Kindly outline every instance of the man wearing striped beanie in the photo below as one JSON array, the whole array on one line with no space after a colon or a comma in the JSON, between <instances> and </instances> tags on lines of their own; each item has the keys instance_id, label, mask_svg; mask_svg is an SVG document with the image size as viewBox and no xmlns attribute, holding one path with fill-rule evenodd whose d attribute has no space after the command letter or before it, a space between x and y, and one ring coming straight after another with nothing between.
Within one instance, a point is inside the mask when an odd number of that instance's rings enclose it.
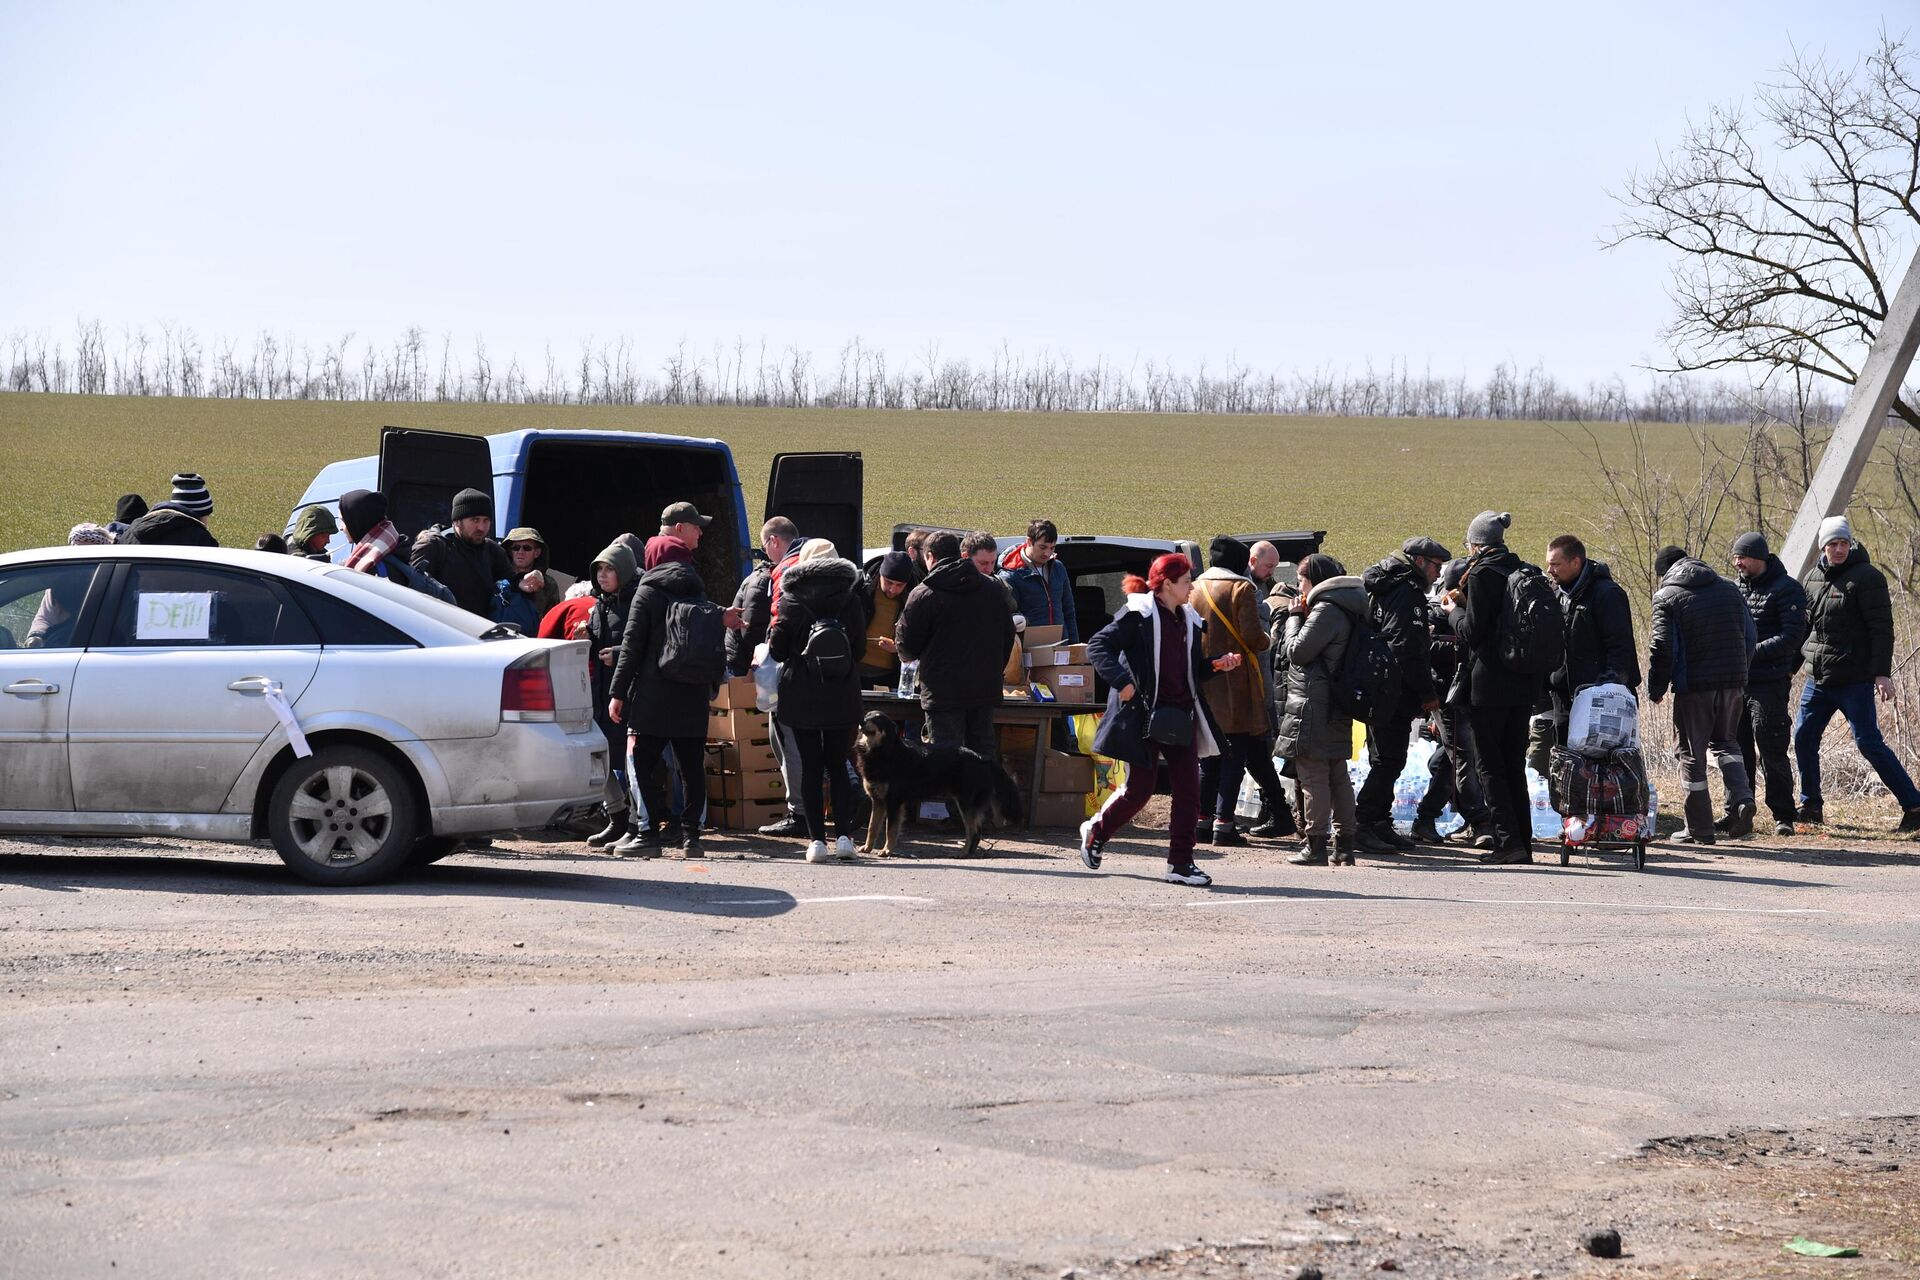
<instances>
[{"instance_id":1,"label":"man wearing striped beanie","mask_svg":"<svg viewBox=\"0 0 1920 1280\"><path fill-rule=\"evenodd\" d=\"M203 523L207 522L214 509L213 502L205 480L196 473L177 473L172 477L170 501L167 505L193 516Z\"/></svg>"}]
</instances>

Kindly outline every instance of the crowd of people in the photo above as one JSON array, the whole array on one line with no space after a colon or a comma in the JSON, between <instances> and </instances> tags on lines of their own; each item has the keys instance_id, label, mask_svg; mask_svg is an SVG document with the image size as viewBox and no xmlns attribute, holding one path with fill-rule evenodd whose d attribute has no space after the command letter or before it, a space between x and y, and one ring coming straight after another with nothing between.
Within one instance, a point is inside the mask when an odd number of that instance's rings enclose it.
<instances>
[{"instance_id":1,"label":"crowd of people","mask_svg":"<svg viewBox=\"0 0 1920 1280\"><path fill-rule=\"evenodd\" d=\"M1509 514L1486 510L1468 523L1462 557L1425 535L1356 575L1327 553L1308 555L1289 581L1272 544L1214 538L1204 571L1178 553L1127 579L1125 605L1085 634L1052 521L1037 520L1004 552L990 534L925 530L866 567L781 515L763 523L756 563L726 607L710 600L693 555L712 519L687 501L667 506L652 537L620 533L577 580L552 566L539 530L522 526L495 540L492 496L470 488L454 497L446 520L404 544L381 493L362 489L296 512L289 537L263 536L257 547L325 561L336 533L349 543L341 563L534 635L588 641L596 720L613 750L606 823L587 843L623 855L654 856L670 845L698 854L707 817L702 777L709 701L722 679L760 673L773 696L771 745L783 780L786 812L758 833L805 838L808 861L852 858L865 813L851 754L867 687L891 684L911 663L928 745L999 757L994 717L1019 632L1038 623L1080 643L1109 691L1093 750L1129 765L1125 781L1079 829L1079 854L1087 868L1162 787L1172 795L1166 879L1207 885L1195 849L1298 837L1291 863L1321 867L1448 842L1437 824L1450 806L1484 863L1533 861L1529 766L1544 777L1580 690L1618 684L1670 709L1684 792L1678 842L1702 845L1752 834L1758 779L1777 835L1824 821L1819 747L1836 713L1901 809L1899 832L1920 832L1920 791L1878 729L1876 702L1892 698L1893 622L1889 586L1842 515L1822 523L1819 562L1797 582L1757 531L1740 534L1727 549L1731 578L1680 546L1659 550L1644 673L1628 593L1571 533L1547 541L1542 569L1508 547ZM161 503L123 496L110 523L75 525L70 543L212 546L213 497L200 475L179 473ZM1416 734L1433 740L1428 785L1407 835L1392 822L1393 795ZM1248 774L1261 801L1244 832L1237 810ZM1361 732L1369 770L1356 795L1348 770ZM1722 779L1718 815L1709 793L1709 762ZM1789 711L1793 680L1805 668L1797 709Z\"/></svg>"}]
</instances>

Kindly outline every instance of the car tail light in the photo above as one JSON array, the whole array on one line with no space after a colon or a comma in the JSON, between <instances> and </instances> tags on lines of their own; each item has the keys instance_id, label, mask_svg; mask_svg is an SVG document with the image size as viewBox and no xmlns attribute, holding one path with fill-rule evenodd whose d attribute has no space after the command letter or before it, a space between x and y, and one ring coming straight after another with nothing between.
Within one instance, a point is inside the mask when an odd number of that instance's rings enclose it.
<instances>
[{"instance_id":1,"label":"car tail light","mask_svg":"<svg viewBox=\"0 0 1920 1280\"><path fill-rule=\"evenodd\" d=\"M519 659L504 670L501 694L501 720L506 721L553 721L555 717L555 697L547 653L539 652Z\"/></svg>"}]
</instances>

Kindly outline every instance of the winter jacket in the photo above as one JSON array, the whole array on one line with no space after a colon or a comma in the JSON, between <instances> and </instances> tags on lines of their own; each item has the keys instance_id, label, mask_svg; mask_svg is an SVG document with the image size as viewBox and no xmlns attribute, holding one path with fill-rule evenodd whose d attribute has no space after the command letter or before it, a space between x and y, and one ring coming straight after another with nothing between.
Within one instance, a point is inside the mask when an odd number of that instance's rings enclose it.
<instances>
[{"instance_id":1,"label":"winter jacket","mask_svg":"<svg viewBox=\"0 0 1920 1280\"><path fill-rule=\"evenodd\" d=\"M1345 760L1351 757L1353 725L1351 717L1333 701L1334 672L1340 669L1357 623L1369 614L1369 598L1360 576L1340 575L1314 585L1307 595L1308 609L1304 615L1289 612L1281 625L1286 666L1284 697L1274 752L1288 758Z\"/></svg>"},{"instance_id":2,"label":"winter jacket","mask_svg":"<svg viewBox=\"0 0 1920 1280\"><path fill-rule=\"evenodd\" d=\"M898 597L889 597L880 589L880 577L877 565L864 574L856 593L862 604L865 617L863 628L868 640L861 662L862 676L870 680L879 679L894 683L898 674L898 658L877 642L881 636L893 640L907 593L903 590Z\"/></svg>"},{"instance_id":3,"label":"winter jacket","mask_svg":"<svg viewBox=\"0 0 1920 1280\"><path fill-rule=\"evenodd\" d=\"M1565 720L1569 714L1572 695L1587 686L1602 683L1618 683L1637 691L1641 677L1630 602L1626 593L1614 580L1606 563L1588 559L1582 572L1571 587L1562 592L1565 627L1565 658L1562 666L1549 677L1556 719Z\"/></svg>"},{"instance_id":4,"label":"winter jacket","mask_svg":"<svg viewBox=\"0 0 1920 1280\"><path fill-rule=\"evenodd\" d=\"M1144 732L1147 712L1152 708L1163 665L1176 657L1163 652L1161 616L1164 611L1151 593L1130 594L1125 605L1087 641L1090 663L1109 687L1106 709L1095 732L1094 752L1133 764L1145 764L1150 755ZM1189 687L1200 692L1195 703L1203 702L1209 682L1218 675L1205 656L1202 621L1189 605L1180 610L1185 623ZM1194 716L1195 743L1202 758L1217 755L1220 750L1204 714ZM1122 703L1118 693L1130 684L1136 692L1127 703Z\"/></svg>"},{"instance_id":5,"label":"winter jacket","mask_svg":"<svg viewBox=\"0 0 1920 1280\"><path fill-rule=\"evenodd\" d=\"M765 641L771 618L770 587L772 564L761 560L741 583L732 602L733 607L739 610L746 627L741 630L729 630L727 634L727 657L729 674L736 676L746 675L751 668L752 656L757 646Z\"/></svg>"},{"instance_id":6,"label":"winter jacket","mask_svg":"<svg viewBox=\"0 0 1920 1280\"><path fill-rule=\"evenodd\" d=\"M416 540L410 563L443 584L451 591L458 606L484 617L491 617L499 583L513 577L509 558L498 542L488 539L477 545L464 540L451 528ZM527 630L528 635L537 629L537 614L534 627Z\"/></svg>"},{"instance_id":7,"label":"winter jacket","mask_svg":"<svg viewBox=\"0 0 1920 1280\"><path fill-rule=\"evenodd\" d=\"M1803 649L1813 683L1825 687L1861 682L1892 675L1893 619L1888 585L1883 574L1871 564L1865 546L1856 543L1843 565L1831 568L1822 557L1804 579L1808 603L1808 633Z\"/></svg>"},{"instance_id":8,"label":"winter jacket","mask_svg":"<svg viewBox=\"0 0 1920 1280\"><path fill-rule=\"evenodd\" d=\"M1258 656L1263 685L1263 702L1268 714L1268 737L1272 734L1277 725L1277 715L1275 711L1275 646L1273 640L1273 624L1277 602L1271 594L1275 583L1271 579L1264 581L1254 580L1260 629L1268 638L1268 643Z\"/></svg>"},{"instance_id":9,"label":"winter jacket","mask_svg":"<svg viewBox=\"0 0 1920 1280\"><path fill-rule=\"evenodd\" d=\"M333 514L326 506L316 503L303 507L296 513L288 540L290 554L322 562L330 561L330 557L324 545L319 551L309 551L306 544L316 535L324 533L330 537L340 532Z\"/></svg>"},{"instance_id":10,"label":"winter jacket","mask_svg":"<svg viewBox=\"0 0 1920 1280\"><path fill-rule=\"evenodd\" d=\"M610 697L614 666L601 658L602 650L614 650L615 661L624 639L626 621L638 586L637 566L631 549L617 540L597 556L594 564L606 563L615 571L617 588L611 593L600 590L597 581L591 597L593 604L587 620L588 659L597 721L605 718L605 704Z\"/></svg>"},{"instance_id":11,"label":"winter jacket","mask_svg":"<svg viewBox=\"0 0 1920 1280\"><path fill-rule=\"evenodd\" d=\"M1203 632L1204 654L1209 660L1236 651L1244 658L1240 667L1206 683L1204 696L1215 726L1225 734L1265 735L1269 725L1266 690L1259 664L1259 655L1270 647L1271 639L1261 627L1257 590L1250 579L1223 568L1211 568L1198 577L1189 603L1206 624ZM1229 628L1215 613L1224 615L1245 642L1245 646L1236 643Z\"/></svg>"},{"instance_id":12,"label":"winter jacket","mask_svg":"<svg viewBox=\"0 0 1920 1280\"><path fill-rule=\"evenodd\" d=\"M703 581L690 565L669 561L642 575L627 614L608 697L624 701L622 725L636 733L658 737L706 739L707 706L715 690L707 686L670 680L658 670L667 614L673 602L705 600Z\"/></svg>"},{"instance_id":13,"label":"winter jacket","mask_svg":"<svg viewBox=\"0 0 1920 1280\"><path fill-rule=\"evenodd\" d=\"M1024 543L1008 552L1002 562L1004 567L1001 575L1013 592L1016 612L1024 616L1029 626L1063 626L1065 643L1078 643L1081 638L1069 574L1057 556L1042 567L1025 561Z\"/></svg>"},{"instance_id":14,"label":"winter jacket","mask_svg":"<svg viewBox=\"0 0 1920 1280\"><path fill-rule=\"evenodd\" d=\"M1002 584L980 573L965 557L941 562L908 594L895 635L901 661L918 660L922 707L928 711L971 710L1000 704L1002 677L1015 640L1013 616Z\"/></svg>"},{"instance_id":15,"label":"winter jacket","mask_svg":"<svg viewBox=\"0 0 1920 1280\"><path fill-rule=\"evenodd\" d=\"M1808 634L1808 598L1805 589L1788 574L1778 557L1770 554L1761 574L1751 577L1742 574L1739 585L1756 628L1757 642L1748 671L1748 686L1788 679L1800 668L1803 646Z\"/></svg>"},{"instance_id":16,"label":"winter jacket","mask_svg":"<svg viewBox=\"0 0 1920 1280\"><path fill-rule=\"evenodd\" d=\"M1464 603L1448 616L1464 647L1465 689L1471 706L1491 707L1534 707L1544 692L1544 680L1510 668L1499 655L1500 622L1507 609L1507 579L1523 563L1514 552L1502 546L1484 550L1472 557L1462 583Z\"/></svg>"},{"instance_id":17,"label":"winter jacket","mask_svg":"<svg viewBox=\"0 0 1920 1280\"><path fill-rule=\"evenodd\" d=\"M866 645L866 611L859 597L860 570L851 562L841 558L821 558L797 563L784 573L781 612L768 631L769 658L780 664L778 703L781 725L798 729L851 729L859 724L862 714L859 667ZM844 675L827 679L816 673L803 652L816 621L837 620L847 637L851 660Z\"/></svg>"},{"instance_id":18,"label":"winter jacket","mask_svg":"<svg viewBox=\"0 0 1920 1280\"><path fill-rule=\"evenodd\" d=\"M1652 635L1648 665L1648 696L1657 703L1671 687L1676 694L1745 687L1756 640L1755 624L1740 590L1701 560L1689 556L1675 563L1663 577L1653 599Z\"/></svg>"},{"instance_id":19,"label":"winter jacket","mask_svg":"<svg viewBox=\"0 0 1920 1280\"><path fill-rule=\"evenodd\" d=\"M1431 668L1429 616L1426 603L1427 580L1406 555L1397 553L1364 570L1360 579L1370 599L1370 622L1383 635L1398 662L1402 681L1402 709L1412 714L1437 697Z\"/></svg>"},{"instance_id":20,"label":"winter jacket","mask_svg":"<svg viewBox=\"0 0 1920 1280\"><path fill-rule=\"evenodd\" d=\"M119 542L132 545L163 545L211 548L220 546L214 536L202 522L182 511L157 507L133 522Z\"/></svg>"}]
</instances>

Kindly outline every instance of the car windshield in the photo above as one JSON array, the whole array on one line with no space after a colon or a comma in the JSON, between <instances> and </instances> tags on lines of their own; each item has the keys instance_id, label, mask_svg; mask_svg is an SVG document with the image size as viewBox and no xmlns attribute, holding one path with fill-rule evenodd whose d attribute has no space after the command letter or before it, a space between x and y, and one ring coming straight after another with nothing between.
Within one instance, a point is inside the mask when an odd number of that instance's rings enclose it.
<instances>
[{"instance_id":1,"label":"car windshield","mask_svg":"<svg viewBox=\"0 0 1920 1280\"><path fill-rule=\"evenodd\" d=\"M478 640L497 627L493 621L407 587L400 586L387 579L340 567L326 574L329 579L358 590L365 591L423 613L436 621Z\"/></svg>"}]
</instances>

